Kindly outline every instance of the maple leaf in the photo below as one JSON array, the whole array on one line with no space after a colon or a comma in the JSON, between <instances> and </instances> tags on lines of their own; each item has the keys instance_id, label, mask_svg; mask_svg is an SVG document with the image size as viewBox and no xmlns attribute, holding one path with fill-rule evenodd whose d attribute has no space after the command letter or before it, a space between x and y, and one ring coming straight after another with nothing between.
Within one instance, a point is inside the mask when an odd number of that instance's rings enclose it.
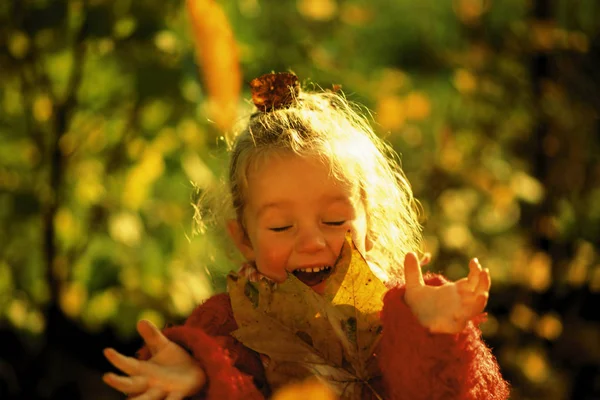
<instances>
[{"instance_id":1,"label":"maple leaf","mask_svg":"<svg viewBox=\"0 0 600 400\"><path fill-rule=\"evenodd\" d=\"M248 347L270 358L266 370L268 381L273 389L314 376L328 383L342 399L381 398L370 383L380 375L373 352L381 335L381 325L379 314L383 305L382 299L386 287L371 271L365 260L352 242L351 235L347 233L345 242L332 274L328 279L323 296L319 295L290 273L286 281L277 285L264 281L254 283L234 273L228 275L228 289L238 329L231 334Z\"/></svg>"},{"instance_id":2,"label":"maple leaf","mask_svg":"<svg viewBox=\"0 0 600 400\"><path fill-rule=\"evenodd\" d=\"M300 84L296 75L292 73L269 73L253 79L250 83L253 103L259 110L264 112L289 106L298 95L300 91Z\"/></svg>"}]
</instances>

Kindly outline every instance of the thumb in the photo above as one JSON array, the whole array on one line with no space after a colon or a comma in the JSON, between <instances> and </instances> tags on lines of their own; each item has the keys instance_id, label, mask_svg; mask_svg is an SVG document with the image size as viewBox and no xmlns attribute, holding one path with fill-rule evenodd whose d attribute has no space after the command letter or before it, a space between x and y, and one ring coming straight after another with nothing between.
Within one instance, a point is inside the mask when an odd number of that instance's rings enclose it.
<instances>
[{"instance_id":1,"label":"thumb","mask_svg":"<svg viewBox=\"0 0 600 400\"><path fill-rule=\"evenodd\" d=\"M422 275L420 263L415 253L414 252L410 252L406 254L404 261L404 266L406 286L407 289L424 286L424 280Z\"/></svg>"},{"instance_id":2,"label":"thumb","mask_svg":"<svg viewBox=\"0 0 600 400\"><path fill-rule=\"evenodd\" d=\"M169 344L169 341L155 325L151 322L147 320L140 320L137 325L138 332L139 332L149 349L151 354L154 355L162 349Z\"/></svg>"}]
</instances>

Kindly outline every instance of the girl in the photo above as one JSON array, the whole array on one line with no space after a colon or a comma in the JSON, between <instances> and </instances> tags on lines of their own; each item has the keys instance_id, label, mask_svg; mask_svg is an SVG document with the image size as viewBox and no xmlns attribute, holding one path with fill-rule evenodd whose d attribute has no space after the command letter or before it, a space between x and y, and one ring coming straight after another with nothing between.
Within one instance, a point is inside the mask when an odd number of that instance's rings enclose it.
<instances>
[{"instance_id":1,"label":"girl","mask_svg":"<svg viewBox=\"0 0 600 400\"><path fill-rule=\"evenodd\" d=\"M475 259L470 261L468 277L449 283L440 275L428 274L423 277L416 253L421 245L421 233L412 192L393 151L376 136L366 120L340 95L332 92L304 93L293 74L269 74L251 81L253 100L258 109L234 142L229 171L229 186L234 216L227 223L228 234L247 261L239 272L253 280L267 279L282 283L290 272L319 294L332 271L348 230L352 231L353 241L372 269L388 286L381 315L383 332L375 354L382 377L376 390L386 399L507 399L509 392L494 357L482 341L476 324L481 322L491 283L489 272ZM229 334L237 329L228 294L217 294L198 307L183 325L159 330L146 320L138 322L138 330L146 344L136 358L127 357L109 348L104 354L112 364L128 376L106 373L104 382L134 399L179 399L190 396L201 399L261 399L271 395L261 355L244 346Z\"/></svg>"}]
</instances>

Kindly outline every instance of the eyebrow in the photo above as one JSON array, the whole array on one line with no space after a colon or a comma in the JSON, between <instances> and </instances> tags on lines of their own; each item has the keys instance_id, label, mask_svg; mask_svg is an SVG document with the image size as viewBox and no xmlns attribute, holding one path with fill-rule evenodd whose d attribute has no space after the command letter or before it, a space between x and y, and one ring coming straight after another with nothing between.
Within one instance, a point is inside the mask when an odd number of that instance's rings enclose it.
<instances>
[{"instance_id":1,"label":"eyebrow","mask_svg":"<svg viewBox=\"0 0 600 400\"><path fill-rule=\"evenodd\" d=\"M259 218L265 213L271 209L283 208L286 204L290 203L286 201L281 201L279 202L273 202L267 203L261 206L257 211L257 217Z\"/></svg>"},{"instance_id":2,"label":"eyebrow","mask_svg":"<svg viewBox=\"0 0 600 400\"><path fill-rule=\"evenodd\" d=\"M332 196L325 196L320 200L329 205L336 203L341 203L347 206L354 206L350 198L344 195L336 195ZM259 219L263 214L272 209L284 208L287 204L291 203L287 201L276 201L274 202L270 202L263 205L258 209L256 214Z\"/></svg>"}]
</instances>

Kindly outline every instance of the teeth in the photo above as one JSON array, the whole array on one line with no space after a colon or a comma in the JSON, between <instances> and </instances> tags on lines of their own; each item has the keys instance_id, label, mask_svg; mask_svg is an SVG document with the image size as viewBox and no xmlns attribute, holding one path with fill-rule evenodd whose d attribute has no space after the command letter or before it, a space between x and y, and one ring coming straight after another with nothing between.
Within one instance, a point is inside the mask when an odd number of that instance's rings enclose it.
<instances>
[{"instance_id":1,"label":"teeth","mask_svg":"<svg viewBox=\"0 0 600 400\"><path fill-rule=\"evenodd\" d=\"M322 267L316 267L312 268L298 269L298 271L307 272L318 272L327 269L332 268L328 266L324 266Z\"/></svg>"}]
</instances>

